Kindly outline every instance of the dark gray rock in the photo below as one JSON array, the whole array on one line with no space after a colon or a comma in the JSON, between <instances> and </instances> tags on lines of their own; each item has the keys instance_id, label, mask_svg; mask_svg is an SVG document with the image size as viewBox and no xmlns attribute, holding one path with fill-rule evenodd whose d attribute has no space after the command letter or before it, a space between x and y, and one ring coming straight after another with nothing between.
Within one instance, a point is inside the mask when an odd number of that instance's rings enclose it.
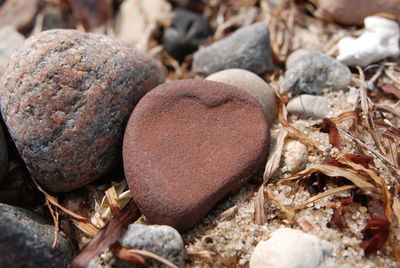
<instances>
[{"instance_id":1,"label":"dark gray rock","mask_svg":"<svg viewBox=\"0 0 400 268\"><path fill-rule=\"evenodd\" d=\"M212 35L212 29L208 21L203 17L193 12L186 10L182 9L178 9L174 14L172 25L164 30L163 39L163 45L166 51L178 60L182 60L186 55L191 53L197 50L200 45L204 43L208 36Z\"/></svg>"},{"instance_id":2,"label":"dark gray rock","mask_svg":"<svg viewBox=\"0 0 400 268\"><path fill-rule=\"evenodd\" d=\"M7 144L2 127L0 125L0 184L2 181L7 171L8 165L8 151Z\"/></svg>"},{"instance_id":3,"label":"dark gray rock","mask_svg":"<svg viewBox=\"0 0 400 268\"><path fill-rule=\"evenodd\" d=\"M70 13L62 14L62 9L58 6L49 6L44 9L41 13L43 17L42 27L42 31L54 29L72 29L75 27L75 23L73 18L72 13Z\"/></svg>"},{"instance_id":4,"label":"dark gray rock","mask_svg":"<svg viewBox=\"0 0 400 268\"><path fill-rule=\"evenodd\" d=\"M256 73L261 73L267 70L272 69L273 65L268 26L262 22L243 27L239 29L226 38L218 41L207 47L201 49L195 53L192 69L196 72L202 73L208 75L221 70L232 68L241 68Z\"/></svg>"},{"instance_id":5,"label":"dark gray rock","mask_svg":"<svg viewBox=\"0 0 400 268\"><path fill-rule=\"evenodd\" d=\"M321 94L326 90L338 90L346 87L351 82L351 73L347 66L346 66L334 59L322 53L312 53L303 56L292 65L286 72L284 76L283 87L286 90L290 92L294 95L299 95L303 93L310 94Z\"/></svg>"},{"instance_id":6,"label":"dark gray rock","mask_svg":"<svg viewBox=\"0 0 400 268\"><path fill-rule=\"evenodd\" d=\"M128 248L137 249L141 249L152 252L170 261L179 267L184 267L185 263L185 259L187 254L184 245L183 241L179 233L172 227L164 225L153 225L131 224L126 232L119 240L122 245ZM159 267L168 267L150 258L144 258L150 267L156 268Z\"/></svg>"},{"instance_id":7,"label":"dark gray rock","mask_svg":"<svg viewBox=\"0 0 400 268\"><path fill-rule=\"evenodd\" d=\"M0 242L0 267L21 267L28 268L67 267L69 264L73 255L72 246L63 233L59 233L57 246L53 249L52 246L53 241L54 227L41 217L27 210L20 208L11 206L4 204L0 204L0 231L1 235Z\"/></svg>"}]
</instances>

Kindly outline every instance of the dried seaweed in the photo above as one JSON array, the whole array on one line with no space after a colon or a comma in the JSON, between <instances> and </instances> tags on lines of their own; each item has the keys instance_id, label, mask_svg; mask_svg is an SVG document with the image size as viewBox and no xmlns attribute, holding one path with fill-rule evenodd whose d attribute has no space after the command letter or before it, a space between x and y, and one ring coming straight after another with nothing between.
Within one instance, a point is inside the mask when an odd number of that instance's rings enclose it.
<instances>
[{"instance_id":1,"label":"dried seaweed","mask_svg":"<svg viewBox=\"0 0 400 268\"><path fill-rule=\"evenodd\" d=\"M132 199L123 209L118 212L116 216L109 221L94 237L87 245L85 245L81 251L73 260L70 267L73 268L83 268L87 266L91 260L93 258L105 250L114 243L118 240L125 231L128 225L132 222L138 219L141 214L139 210Z\"/></svg>"}]
</instances>

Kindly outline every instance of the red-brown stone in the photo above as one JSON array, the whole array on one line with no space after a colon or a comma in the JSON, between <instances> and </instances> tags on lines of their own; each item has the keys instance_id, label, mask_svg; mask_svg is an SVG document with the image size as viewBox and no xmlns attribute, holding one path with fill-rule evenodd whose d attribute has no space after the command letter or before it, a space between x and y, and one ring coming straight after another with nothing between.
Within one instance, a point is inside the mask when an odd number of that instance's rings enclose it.
<instances>
[{"instance_id":1,"label":"red-brown stone","mask_svg":"<svg viewBox=\"0 0 400 268\"><path fill-rule=\"evenodd\" d=\"M89 34L73 30L53 30L43 32L28 39L14 54L5 72L0 85L0 102L3 118L15 143L33 178L49 191L69 191L88 183L108 172L121 158L122 141L125 127L134 106L141 97L154 87L163 82L164 76L158 64L147 55L124 42L103 35Z\"/></svg>"},{"instance_id":2,"label":"red-brown stone","mask_svg":"<svg viewBox=\"0 0 400 268\"><path fill-rule=\"evenodd\" d=\"M125 174L134 199L142 212L151 223L171 225L181 231L187 230L203 217L213 206L225 196L236 191L257 171L266 163L270 138L269 128L264 118L262 108L253 97L235 87L222 83L194 79L175 81L160 85L142 98L131 115L124 137L123 157Z\"/></svg>"}]
</instances>

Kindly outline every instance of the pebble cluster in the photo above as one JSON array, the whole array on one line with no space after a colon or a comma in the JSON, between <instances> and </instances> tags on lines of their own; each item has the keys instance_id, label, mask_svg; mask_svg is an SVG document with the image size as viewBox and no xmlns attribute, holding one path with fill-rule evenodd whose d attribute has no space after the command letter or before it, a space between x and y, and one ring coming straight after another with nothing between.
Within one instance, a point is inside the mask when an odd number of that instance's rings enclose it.
<instances>
[{"instance_id":1,"label":"pebble cluster","mask_svg":"<svg viewBox=\"0 0 400 268\"><path fill-rule=\"evenodd\" d=\"M55 9L42 10L43 31L25 39L24 33L29 32L40 6L40 1L8 0L0 4L0 40L6 40L0 43L0 107L5 129L0 128L0 184L4 180L9 164L9 148L15 146L33 180L47 191L54 193L73 191L106 175L114 168L122 165L132 197L150 225L131 224L119 241L124 247L151 251L182 268L188 256L181 235L197 224L220 202L239 190L256 174L263 171L273 145L270 129L277 122L280 101L275 90L265 80L265 73L275 68L269 25L264 22L258 22L241 27L219 40L210 40L215 28L205 17L186 9L175 9L159 37L165 52L179 62L193 56L191 70L201 78L166 81L164 69L148 54L126 42L109 36L68 29L47 30L55 28L72 28L68 18L61 18ZM288 114L297 118L318 120L330 116L331 106L324 93L349 88L352 74L347 65L366 65L389 56L399 56L399 28L397 23L387 19L366 17L375 12L390 12L399 15L398 1L337 1L333 3L320 0L317 14L330 14L327 18L345 24L359 24L362 20L382 38L377 43L379 57L368 57L368 61L360 61L357 53L370 53L369 46L360 52L355 48L363 36L340 43L341 55L336 59L321 52L304 49L295 50L285 61L286 68L282 81L282 91L291 98L287 104ZM57 246L52 248L54 229L44 218L23 208L0 203L0 267L67 267L74 255L74 247L63 232L59 232ZM289 228L281 228L258 243L249 259L249 268L276 267L340 267L330 259L334 250L332 244L313 235ZM169 11L173 7L167 2L126 0L122 5L115 21L136 22L140 7L147 14L143 20L154 26L164 20L151 11ZM283 149L284 172L295 173L304 169L311 158L305 144L291 139ZM140 31L126 34L131 28L127 25L121 25L115 36L139 43L146 26L143 21L135 25ZM362 6L353 17L345 14L354 3ZM150 258L145 259L151 267L167 267ZM223 217L234 217L238 207L230 212ZM118 260L115 267L129 267ZM383 25L387 26L384 34L378 31ZM93 261L89 267L100 266Z\"/></svg>"}]
</instances>

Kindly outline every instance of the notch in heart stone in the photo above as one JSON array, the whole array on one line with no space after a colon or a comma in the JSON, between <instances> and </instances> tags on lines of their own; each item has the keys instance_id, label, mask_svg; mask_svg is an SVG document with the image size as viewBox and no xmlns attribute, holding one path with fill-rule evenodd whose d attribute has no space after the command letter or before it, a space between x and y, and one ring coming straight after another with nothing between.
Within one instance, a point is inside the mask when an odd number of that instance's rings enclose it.
<instances>
[{"instance_id":1,"label":"notch in heart stone","mask_svg":"<svg viewBox=\"0 0 400 268\"><path fill-rule=\"evenodd\" d=\"M269 128L264 118L262 108L254 98L235 87L222 83L193 79L170 82L160 85L145 95L136 107L130 118L124 137L123 155L125 174L134 199L141 211L151 223L171 225L180 231L187 230L197 222L223 197L236 191L257 171L262 168L267 159L270 140Z\"/></svg>"}]
</instances>

